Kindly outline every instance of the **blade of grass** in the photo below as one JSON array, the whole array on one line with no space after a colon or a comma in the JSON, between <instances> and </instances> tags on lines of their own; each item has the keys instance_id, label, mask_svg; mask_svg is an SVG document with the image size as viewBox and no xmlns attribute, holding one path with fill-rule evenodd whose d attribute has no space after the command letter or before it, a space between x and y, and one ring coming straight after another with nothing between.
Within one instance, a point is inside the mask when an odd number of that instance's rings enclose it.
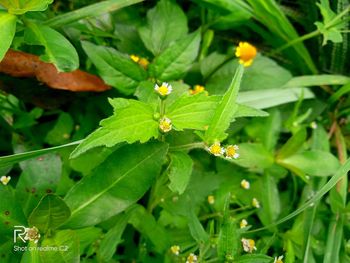
<instances>
[{"instance_id":1,"label":"blade of grass","mask_svg":"<svg viewBox=\"0 0 350 263\"><path fill-rule=\"evenodd\" d=\"M87 6L67 13L60 15L54 17L44 22L45 25L52 27L60 27L74 22L83 19L94 17L110 12L115 11L124 7L132 5L143 1L145 0L109 0Z\"/></svg>"},{"instance_id":2,"label":"blade of grass","mask_svg":"<svg viewBox=\"0 0 350 263\"><path fill-rule=\"evenodd\" d=\"M12 165L22 161L40 156L48 153L57 151L65 148L70 147L77 145L83 141L81 140L62 145L49 148L31 151L5 156L0 157L0 168Z\"/></svg>"},{"instance_id":3,"label":"blade of grass","mask_svg":"<svg viewBox=\"0 0 350 263\"><path fill-rule=\"evenodd\" d=\"M293 78L284 85L283 88L306 87L311 86L334 85L344 85L349 83L350 82L350 78L345 76L339 75L328 75L324 74L326 75L314 75L316 76L308 75L304 76L296 77Z\"/></svg>"}]
</instances>

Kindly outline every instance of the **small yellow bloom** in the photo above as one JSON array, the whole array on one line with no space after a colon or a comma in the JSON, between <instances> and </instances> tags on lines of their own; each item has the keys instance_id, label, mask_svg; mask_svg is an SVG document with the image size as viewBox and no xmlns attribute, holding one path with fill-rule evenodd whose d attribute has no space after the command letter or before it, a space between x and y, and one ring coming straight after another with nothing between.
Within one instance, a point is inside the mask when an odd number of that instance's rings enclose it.
<instances>
[{"instance_id":1,"label":"small yellow bloom","mask_svg":"<svg viewBox=\"0 0 350 263\"><path fill-rule=\"evenodd\" d=\"M240 42L238 48L237 46L235 54L239 59L239 63L244 65L246 67L250 66L252 63L257 54L257 51L256 47L252 45L247 42Z\"/></svg>"},{"instance_id":2,"label":"small yellow bloom","mask_svg":"<svg viewBox=\"0 0 350 263\"><path fill-rule=\"evenodd\" d=\"M25 230L26 234L24 238L25 240L34 241L34 243L37 243L39 241L40 237L41 237L38 229L34 226L31 228L25 228Z\"/></svg>"},{"instance_id":3,"label":"small yellow bloom","mask_svg":"<svg viewBox=\"0 0 350 263\"><path fill-rule=\"evenodd\" d=\"M203 92L204 92L208 95L208 93L209 92L205 91L205 87L200 85L195 85L194 88L189 90L190 94L193 95Z\"/></svg>"},{"instance_id":4,"label":"small yellow bloom","mask_svg":"<svg viewBox=\"0 0 350 263\"><path fill-rule=\"evenodd\" d=\"M165 82L163 82L161 86L158 86L156 83L154 90L155 88L155 90L159 95L163 97L169 95L172 91L172 86L169 84Z\"/></svg>"},{"instance_id":5,"label":"small yellow bloom","mask_svg":"<svg viewBox=\"0 0 350 263\"><path fill-rule=\"evenodd\" d=\"M213 195L209 195L208 198L208 203L212 205L213 204L215 203L215 197Z\"/></svg>"},{"instance_id":6,"label":"small yellow bloom","mask_svg":"<svg viewBox=\"0 0 350 263\"><path fill-rule=\"evenodd\" d=\"M1 176L0 181L1 181L3 185L7 185L11 179L11 177L9 176Z\"/></svg>"},{"instance_id":7,"label":"small yellow bloom","mask_svg":"<svg viewBox=\"0 0 350 263\"><path fill-rule=\"evenodd\" d=\"M140 61L139 59L138 64L144 68L145 69L147 69L149 64L151 63L146 59L144 58L140 58Z\"/></svg>"},{"instance_id":8,"label":"small yellow bloom","mask_svg":"<svg viewBox=\"0 0 350 263\"><path fill-rule=\"evenodd\" d=\"M317 129L318 126L316 122L314 120L310 125L311 128L313 129Z\"/></svg>"},{"instance_id":9,"label":"small yellow bloom","mask_svg":"<svg viewBox=\"0 0 350 263\"><path fill-rule=\"evenodd\" d=\"M131 56L130 54L130 58L135 62L138 63L140 61L140 57L137 56L132 54Z\"/></svg>"},{"instance_id":10,"label":"small yellow bloom","mask_svg":"<svg viewBox=\"0 0 350 263\"><path fill-rule=\"evenodd\" d=\"M253 251L253 250L257 250L257 248L255 246L255 241L252 239L248 239L242 238L241 240L243 248L244 251L250 253L254 252Z\"/></svg>"},{"instance_id":11,"label":"small yellow bloom","mask_svg":"<svg viewBox=\"0 0 350 263\"><path fill-rule=\"evenodd\" d=\"M275 257L274 262L275 263L283 263L283 259L282 261L283 258L283 254L282 256L277 257L279 258Z\"/></svg>"},{"instance_id":12,"label":"small yellow bloom","mask_svg":"<svg viewBox=\"0 0 350 263\"><path fill-rule=\"evenodd\" d=\"M198 259L196 255L192 253L187 257L186 263L196 263Z\"/></svg>"},{"instance_id":13,"label":"small yellow bloom","mask_svg":"<svg viewBox=\"0 0 350 263\"><path fill-rule=\"evenodd\" d=\"M207 147L207 150L212 154L215 156L222 156L225 152L224 148L222 148L220 142L216 142L209 147Z\"/></svg>"},{"instance_id":14,"label":"small yellow bloom","mask_svg":"<svg viewBox=\"0 0 350 263\"><path fill-rule=\"evenodd\" d=\"M178 255L179 255L180 249L181 248L177 245L173 245L170 249L173 254Z\"/></svg>"},{"instance_id":15,"label":"small yellow bloom","mask_svg":"<svg viewBox=\"0 0 350 263\"><path fill-rule=\"evenodd\" d=\"M231 158L237 159L239 157L239 153L238 155L237 150L239 150L239 147L236 145L230 145L226 147L225 153L225 157L229 159L233 159Z\"/></svg>"},{"instance_id":16,"label":"small yellow bloom","mask_svg":"<svg viewBox=\"0 0 350 263\"><path fill-rule=\"evenodd\" d=\"M258 200L255 198L253 198L252 201L252 206L256 208L260 208L260 204Z\"/></svg>"},{"instance_id":17,"label":"small yellow bloom","mask_svg":"<svg viewBox=\"0 0 350 263\"><path fill-rule=\"evenodd\" d=\"M170 119L166 117L164 117L159 120L159 128L162 132L166 133L170 131L171 131L172 127L172 124Z\"/></svg>"},{"instance_id":18,"label":"small yellow bloom","mask_svg":"<svg viewBox=\"0 0 350 263\"><path fill-rule=\"evenodd\" d=\"M240 223L240 228L245 228L248 224L247 220L246 219L242 219Z\"/></svg>"},{"instance_id":19,"label":"small yellow bloom","mask_svg":"<svg viewBox=\"0 0 350 263\"><path fill-rule=\"evenodd\" d=\"M250 182L244 179L241 181L241 187L245 189L250 189Z\"/></svg>"}]
</instances>

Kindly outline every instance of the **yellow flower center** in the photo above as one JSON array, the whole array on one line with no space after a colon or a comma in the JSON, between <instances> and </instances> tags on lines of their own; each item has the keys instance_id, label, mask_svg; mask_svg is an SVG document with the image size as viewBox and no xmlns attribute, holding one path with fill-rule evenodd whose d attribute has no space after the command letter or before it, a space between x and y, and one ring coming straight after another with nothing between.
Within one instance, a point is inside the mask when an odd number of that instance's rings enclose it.
<instances>
[{"instance_id":1,"label":"yellow flower center","mask_svg":"<svg viewBox=\"0 0 350 263\"><path fill-rule=\"evenodd\" d=\"M250 184L247 180L243 179L241 182L241 187L245 189L249 189L250 188Z\"/></svg>"},{"instance_id":2,"label":"yellow flower center","mask_svg":"<svg viewBox=\"0 0 350 263\"><path fill-rule=\"evenodd\" d=\"M226 152L225 150L226 158L232 158L237 159L239 157L239 153L238 155L237 150L240 148L236 145L230 145L226 147Z\"/></svg>"},{"instance_id":3,"label":"yellow flower center","mask_svg":"<svg viewBox=\"0 0 350 263\"><path fill-rule=\"evenodd\" d=\"M243 246L244 251L247 252L252 253L253 250L256 250L255 243L256 242L252 239L244 239L244 237L241 241Z\"/></svg>"},{"instance_id":4,"label":"yellow flower center","mask_svg":"<svg viewBox=\"0 0 350 263\"><path fill-rule=\"evenodd\" d=\"M215 199L213 195L209 195L208 198L208 203L210 204L214 204L215 203Z\"/></svg>"},{"instance_id":5,"label":"yellow flower center","mask_svg":"<svg viewBox=\"0 0 350 263\"><path fill-rule=\"evenodd\" d=\"M221 143L214 143L213 145L209 147L209 149L210 153L216 156L219 156L223 154L223 150L220 144Z\"/></svg>"},{"instance_id":6,"label":"yellow flower center","mask_svg":"<svg viewBox=\"0 0 350 263\"><path fill-rule=\"evenodd\" d=\"M248 224L248 222L244 219L242 219L240 223L240 228L245 228Z\"/></svg>"},{"instance_id":7,"label":"yellow flower center","mask_svg":"<svg viewBox=\"0 0 350 263\"><path fill-rule=\"evenodd\" d=\"M160 95L164 96L168 94L169 92L169 90L167 86L163 85L159 87L158 91Z\"/></svg>"},{"instance_id":8,"label":"yellow flower center","mask_svg":"<svg viewBox=\"0 0 350 263\"><path fill-rule=\"evenodd\" d=\"M11 178L10 176L2 176L0 179L0 181L4 184L2 185L7 185L9 182Z\"/></svg>"},{"instance_id":9,"label":"yellow flower center","mask_svg":"<svg viewBox=\"0 0 350 263\"><path fill-rule=\"evenodd\" d=\"M138 63L140 59L141 58L135 55L130 55L130 57L134 62Z\"/></svg>"},{"instance_id":10,"label":"yellow flower center","mask_svg":"<svg viewBox=\"0 0 350 263\"><path fill-rule=\"evenodd\" d=\"M167 133L165 132L169 132L172 128L172 124L170 119L166 118L162 118L159 122L159 127L161 131Z\"/></svg>"},{"instance_id":11,"label":"yellow flower center","mask_svg":"<svg viewBox=\"0 0 350 263\"><path fill-rule=\"evenodd\" d=\"M252 202L252 206L256 208L260 208L260 204L258 200L255 198L253 198Z\"/></svg>"},{"instance_id":12,"label":"yellow flower center","mask_svg":"<svg viewBox=\"0 0 350 263\"><path fill-rule=\"evenodd\" d=\"M187 258L187 259L186 263L193 263L197 262L197 256L191 253Z\"/></svg>"},{"instance_id":13,"label":"yellow flower center","mask_svg":"<svg viewBox=\"0 0 350 263\"><path fill-rule=\"evenodd\" d=\"M199 85L195 85L194 88L195 89L190 89L190 94L193 95L200 93L205 91L205 90L204 86Z\"/></svg>"},{"instance_id":14,"label":"yellow flower center","mask_svg":"<svg viewBox=\"0 0 350 263\"><path fill-rule=\"evenodd\" d=\"M144 69L148 69L147 68L150 62L148 60L144 58L140 58L138 62L139 66L140 64Z\"/></svg>"},{"instance_id":15,"label":"yellow flower center","mask_svg":"<svg viewBox=\"0 0 350 263\"><path fill-rule=\"evenodd\" d=\"M179 255L180 249L180 247L176 245L175 245L170 248L170 249L173 254L178 255Z\"/></svg>"},{"instance_id":16,"label":"yellow flower center","mask_svg":"<svg viewBox=\"0 0 350 263\"><path fill-rule=\"evenodd\" d=\"M255 46L252 45L247 42L240 42L238 48L237 46L235 54L239 59L239 63L244 65L246 67L250 66L252 63L257 54L257 50Z\"/></svg>"}]
</instances>

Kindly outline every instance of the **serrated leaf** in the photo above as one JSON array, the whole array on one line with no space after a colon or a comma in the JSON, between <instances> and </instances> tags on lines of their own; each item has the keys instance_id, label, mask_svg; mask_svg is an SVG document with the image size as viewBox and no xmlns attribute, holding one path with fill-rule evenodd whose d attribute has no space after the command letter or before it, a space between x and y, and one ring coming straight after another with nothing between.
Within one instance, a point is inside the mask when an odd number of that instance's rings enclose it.
<instances>
[{"instance_id":1,"label":"serrated leaf","mask_svg":"<svg viewBox=\"0 0 350 263\"><path fill-rule=\"evenodd\" d=\"M130 144L139 141L143 143L158 136L158 122L153 119L153 107L140 101L123 99L117 99L111 100L111 103L115 108L118 107L114 115L106 119L102 120L100 124L102 127L98 129L91 134L72 152L71 157L74 158L92 148L99 146L104 146L111 147L122 142L126 142Z\"/></svg>"},{"instance_id":2,"label":"serrated leaf","mask_svg":"<svg viewBox=\"0 0 350 263\"><path fill-rule=\"evenodd\" d=\"M147 16L147 25L140 28L139 30L140 36L146 47L149 50L155 55L158 55L168 47L170 43L186 35L188 31L187 22L187 18L182 10L175 2L168 0L160 0L154 8L148 11Z\"/></svg>"},{"instance_id":3,"label":"serrated leaf","mask_svg":"<svg viewBox=\"0 0 350 263\"><path fill-rule=\"evenodd\" d=\"M16 27L17 17L14 15L3 12L0 12L0 40L1 38L0 47L0 61L3 59L6 53L10 47L16 31Z\"/></svg>"},{"instance_id":4,"label":"serrated leaf","mask_svg":"<svg viewBox=\"0 0 350 263\"><path fill-rule=\"evenodd\" d=\"M40 250L39 253L42 262L49 263L66 262L77 263L80 261L79 252L79 242L78 237L75 231L71 230L63 230L55 232L53 236L49 237L45 237L42 241L41 246L44 247L55 247L59 249L55 250Z\"/></svg>"},{"instance_id":5,"label":"serrated leaf","mask_svg":"<svg viewBox=\"0 0 350 263\"><path fill-rule=\"evenodd\" d=\"M167 151L168 145L160 143L149 143L147 144L137 144L127 145L118 149L112 154L88 176L85 177L68 192L64 199L71 210L71 217L65 226L74 227L81 227L94 225L107 219L123 211L140 199L153 183L159 173Z\"/></svg>"},{"instance_id":6,"label":"serrated leaf","mask_svg":"<svg viewBox=\"0 0 350 263\"><path fill-rule=\"evenodd\" d=\"M228 128L238 107L236 100L244 70L243 65L240 65L237 69L229 88L222 98L217 107L215 111L214 115L208 128L205 133L205 141L208 143L212 143L217 140L220 141L224 140L228 136L225 132Z\"/></svg>"},{"instance_id":7,"label":"serrated leaf","mask_svg":"<svg viewBox=\"0 0 350 263\"><path fill-rule=\"evenodd\" d=\"M166 49L158 56L154 60L149 66L149 71L152 76L160 80L165 81L174 80L179 79L184 76L196 58L198 53L201 37L200 32L198 29L196 32L192 33L185 37L178 40L171 45Z\"/></svg>"},{"instance_id":8,"label":"serrated leaf","mask_svg":"<svg viewBox=\"0 0 350 263\"><path fill-rule=\"evenodd\" d=\"M184 95L178 99L168 107L166 111L166 115L170 118L174 126L178 130L189 129L204 130L211 120L214 114L217 104L221 97L215 96L207 96L201 92L200 94L189 96L191 95Z\"/></svg>"},{"instance_id":9,"label":"serrated leaf","mask_svg":"<svg viewBox=\"0 0 350 263\"><path fill-rule=\"evenodd\" d=\"M63 72L72 71L79 67L79 58L77 53L73 45L61 34L53 29L49 27L38 24L33 23L29 23L27 28L26 28L24 36L26 44L33 45L40 45L45 47L45 54L40 56L40 59L46 62L53 63L59 71Z\"/></svg>"},{"instance_id":10,"label":"serrated leaf","mask_svg":"<svg viewBox=\"0 0 350 263\"><path fill-rule=\"evenodd\" d=\"M108 84L114 87L123 93L129 95L133 93L139 82L147 79L147 72L140 66L132 61L129 57L110 47L98 46L86 41L83 41L82 44L84 50L95 66L103 80Z\"/></svg>"},{"instance_id":11,"label":"serrated leaf","mask_svg":"<svg viewBox=\"0 0 350 263\"><path fill-rule=\"evenodd\" d=\"M38 228L42 233L46 233L50 229L55 229L65 222L70 216L70 211L68 207L62 199L58 196L50 194L43 197L40 201L36 208L33 210L28 219L29 224Z\"/></svg>"},{"instance_id":12,"label":"serrated leaf","mask_svg":"<svg viewBox=\"0 0 350 263\"><path fill-rule=\"evenodd\" d=\"M304 173L313 176L328 176L334 174L339 167L339 162L337 158L328 152L312 150L313 151L307 151L297 154L291 156L278 162L282 165L286 165L286 167L290 165L300 170Z\"/></svg>"},{"instance_id":13,"label":"serrated leaf","mask_svg":"<svg viewBox=\"0 0 350 263\"><path fill-rule=\"evenodd\" d=\"M193 162L190 156L187 154L183 152L175 152L170 154L170 158L171 162L170 163L169 172L168 176L170 181L169 188L174 192L176 192L181 195L186 189L187 186L190 180L190 178L192 171Z\"/></svg>"},{"instance_id":14,"label":"serrated leaf","mask_svg":"<svg viewBox=\"0 0 350 263\"><path fill-rule=\"evenodd\" d=\"M43 11L47 9L49 4L50 4L54 1L52 0L24 0L26 1L20 0L22 1L14 0L0 0L0 5L4 6L8 11L9 13L17 15L21 15L29 11Z\"/></svg>"}]
</instances>

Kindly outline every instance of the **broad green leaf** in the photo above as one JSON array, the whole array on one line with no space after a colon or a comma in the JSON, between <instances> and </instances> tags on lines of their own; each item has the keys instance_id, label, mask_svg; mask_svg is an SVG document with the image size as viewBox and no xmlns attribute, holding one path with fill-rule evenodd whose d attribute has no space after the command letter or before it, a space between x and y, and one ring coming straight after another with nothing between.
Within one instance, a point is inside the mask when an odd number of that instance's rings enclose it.
<instances>
[{"instance_id":1,"label":"broad green leaf","mask_svg":"<svg viewBox=\"0 0 350 263\"><path fill-rule=\"evenodd\" d=\"M260 254L251 254L247 255L244 255L237 258L238 259L234 261L237 263L272 263L274 259L266 255Z\"/></svg>"},{"instance_id":2,"label":"broad green leaf","mask_svg":"<svg viewBox=\"0 0 350 263\"><path fill-rule=\"evenodd\" d=\"M27 12L32 11L43 11L47 9L49 4L50 4L54 1L52 0L0 0L0 5L4 6L8 11L9 13L17 15L21 15Z\"/></svg>"},{"instance_id":3,"label":"broad green leaf","mask_svg":"<svg viewBox=\"0 0 350 263\"><path fill-rule=\"evenodd\" d=\"M243 117L266 117L270 115L266 112L246 105L241 104L237 104L238 108L233 117L233 119Z\"/></svg>"},{"instance_id":4,"label":"broad green leaf","mask_svg":"<svg viewBox=\"0 0 350 263\"><path fill-rule=\"evenodd\" d=\"M129 57L110 47L98 46L93 44L89 42L83 41L82 44L84 50L95 66L103 80L108 84L116 88L123 93L129 95L133 93L139 82L147 79L147 72L140 66L136 63L132 61Z\"/></svg>"},{"instance_id":5,"label":"broad green leaf","mask_svg":"<svg viewBox=\"0 0 350 263\"><path fill-rule=\"evenodd\" d=\"M53 230L61 225L68 219L70 215L70 211L68 207L65 203L58 195L48 194L42 198L36 208L33 210L28 219L29 224L32 226L36 226L42 233L46 233L49 229Z\"/></svg>"},{"instance_id":6,"label":"broad green leaf","mask_svg":"<svg viewBox=\"0 0 350 263\"><path fill-rule=\"evenodd\" d=\"M161 168L167 149L167 145L159 143L149 143L147 144L137 144L127 145L118 149L112 154L88 176L85 177L68 192L64 199L71 210L71 218L65 225L71 227L81 227L94 225L111 217L123 211L141 198L153 183Z\"/></svg>"},{"instance_id":7,"label":"broad green leaf","mask_svg":"<svg viewBox=\"0 0 350 263\"><path fill-rule=\"evenodd\" d=\"M240 166L256 170L257 169L259 170L270 167L274 164L274 159L273 155L264 148L263 145L255 143L241 143L243 144L239 144L239 151L240 157L237 159L230 160L234 163Z\"/></svg>"},{"instance_id":8,"label":"broad green leaf","mask_svg":"<svg viewBox=\"0 0 350 263\"><path fill-rule=\"evenodd\" d=\"M130 218L129 214L122 214L117 217L117 218L114 223L114 226L108 230L101 242L99 246L98 254L98 258L105 262L109 262L112 258L115 253L116 250L118 245L122 242L122 235L128 222L129 216Z\"/></svg>"},{"instance_id":9,"label":"broad green leaf","mask_svg":"<svg viewBox=\"0 0 350 263\"><path fill-rule=\"evenodd\" d=\"M319 125L317 125L316 129L313 130L311 142L311 149L313 150L328 151L329 153L330 149L330 144L327 131L325 130L323 126Z\"/></svg>"},{"instance_id":10,"label":"broad green leaf","mask_svg":"<svg viewBox=\"0 0 350 263\"><path fill-rule=\"evenodd\" d=\"M214 113L216 107L221 98L217 96L207 96L202 93L198 93L200 94L189 96L191 95L185 95L179 98L166 109L166 114L171 120L173 124L175 129L179 130L188 129L204 130L209 125Z\"/></svg>"},{"instance_id":11,"label":"broad green leaf","mask_svg":"<svg viewBox=\"0 0 350 263\"><path fill-rule=\"evenodd\" d=\"M115 11L124 7L144 1L145 0L107 0L109 1L104 1L89 5L69 12L54 16L54 17L44 22L45 25L52 27L56 27L65 26L74 22L84 19L98 16L106 13Z\"/></svg>"},{"instance_id":12,"label":"broad green leaf","mask_svg":"<svg viewBox=\"0 0 350 263\"><path fill-rule=\"evenodd\" d=\"M10 47L16 31L16 27L17 17L14 15L3 12L0 12L0 40L1 38L0 47L0 61L3 59L6 53Z\"/></svg>"},{"instance_id":13,"label":"broad green leaf","mask_svg":"<svg viewBox=\"0 0 350 263\"><path fill-rule=\"evenodd\" d=\"M56 247L58 250L49 250L45 251L45 250L39 252L40 257L42 262L49 263L65 262L76 263L80 262L79 251L79 242L78 237L75 231L71 230L63 230L55 232L53 236L44 238L41 244L42 247Z\"/></svg>"},{"instance_id":14,"label":"broad green leaf","mask_svg":"<svg viewBox=\"0 0 350 263\"><path fill-rule=\"evenodd\" d=\"M208 242L209 238L209 236L207 232L206 232L204 228L194 211L194 209L189 206L185 215L188 221L188 226L192 237L196 240L198 244L200 244Z\"/></svg>"},{"instance_id":15,"label":"broad green leaf","mask_svg":"<svg viewBox=\"0 0 350 263\"><path fill-rule=\"evenodd\" d=\"M46 62L53 63L60 72L64 72L76 70L79 66L79 58L77 53L74 47L63 35L49 27L38 24L33 23L29 23L27 28L26 28L24 36L26 44L33 45L39 45L45 47L45 54L40 56L41 60Z\"/></svg>"},{"instance_id":16,"label":"broad green leaf","mask_svg":"<svg viewBox=\"0 0 350 263\"><path fill-rule=\"evenodd\" d=\"M327 152L312 150L314 151L307 151L297 154L291 156L278 162L282 165L284 164L293 166L300 170L306 174L313 176L328 176L334 174L339 167L339 163L338 159L331 154Z\"/></svg>"},{"instance_id":17,"label":"broad green leaf","mask_svg":"<svg viewBox=\"0 0 350 263\"><path fill-rule=\"evenodd\" d=\"M54 154L47 154L49 155L44 155L35 159L28 160L20 163L21 169L22 167L22 172L18 181L16 189L16 197L18 201L22 204L22 209L27 217L37 205L42 197L48 193L54 193L61 178L62 170L62 164L61 160L59 156Z\"/></svg>"},{"instance_id":18,"label":"broad green leaf","mask_svg":"<svg viewBox=\"0 0 350 263\"><path fill-rule=\"evenodd\" d=\"M172 192L176 192L181 195L185 190L190 180L190 175L191 177L192 171L193 161L189 155L183 152L174 152L170 154L170 160L171 160L169 168L169 172L168 176L170 181L169 188L170 188Z\"/></svg>"},{"instance_id":19,"label":"broad green leaf","mask_svg":"<svg viewBox=\"0 0 350 263\"><path fill-rule=\"evenodd\" d=\"M181 38L186 35L188 31L187 22L187 18L183 11L174 1L168 0L160 0L154 8L148 11L147 16L147 24L139 29L140 36L146 47L149 50L155 55L158 55L168 47L170 43Z\"/></svg>"},{"instance_id":20,"label":"broad green leaf","mask_svg":"<svg viewBox=\"0 0 350 263\"><path fill-rule=\"evenodd\" d=\"M239 103L259 109L263 109L270 108L275 106L292 102L298 101L301 96L306 99L314 98L314 94L308 89L304 88L294 88L282 89L272 89L260 90L252 91L240 92L237 99L237 103Z\"/></svg>"},{"instance_id":21,"label":"broad green leaf","mask_svg":"<svg viewBox=\"0 0 350 263\"><path fill-rule=\"evenodd\" d=\"M0 232L1 237L8 237L12 239L13 235L14 226L27 226L26 219L23 213L22 209L19 203L15 200L14 193L12 189L9 185L5 186L1 184L0 187L0 200L2 200L0 203L0 225L1 223ZM4 241L6 240L2 240L2 242Z\"/></svg>"},{"instance_id":22,"label":"broad green leaf","mask_svg":"<svg viewBox=\"0 0 350 263\"><path fill-rule=\"evenodd\" d=\"M88 227L86 228L82 228L75 230L79 240L79 243L80 255L87 253L87 250L89 250L89 246L91 246L92 245L94 241L98 240L103 234L102 229L97 227Z\"/></svg>"},{"instance_id":23,"label":"broad green leaf","mask_svg":"<svg viewBox=\"0 0 350 263\"><path fill-rule=\"evenodd\" d=\"M160 80L165 81L174 80L182 78L190 67L196 58L198 53L201 37L200 32L199 30L186 36L174 42L158 56L154 60L149 66L150 75Z\"/></svg>"},{"instance_id":24,"label":"broad green leaf","mask_svg":"<svg viewBox=\"0 0 350 263\"><path fill-rule=\"evenodd\" d=\"M237 70L232 80L231 84L229 88L222 98L217 107L208 128L205 133L205 141L208 143L212 143L217 140L220 141L224 140L228 136L225 132L228 128L238 107L236 101L241 81L243 75L244 69L243 65L240 65Z\"/></svg>"},{"instance_id":25,"label":"broad green leaf","mask_svg":"<svg viewBox=\"0 0 350 263\"><path fill-rule=\"evenodd\" d=\"M111 147L122 142L126 142L130 144L139 141L143 143L158 136L158 122L153 119L154 112L153 107L140 101L123 99L120 98L109 101L113 104L118 104L120 108L116 109L114 115L101 121L101 127L91 134L75 149L71 155L72 159L92 148L99 146L103 146Z\"/></svg>"},{"instance_id":26,"label":"broad green leaf","mask_svg":"<svg viewBox=\"0 0 350 263\"><path fill-rule=\"evenodd\" d=\"M334 43L339 43L343 42L343 40L342 33L338 29L334 27L330 28L327 28L325 24L320 22L315 22L315 24L317 28L321 33L323 36L323 40L322 44L323 46L327 44L328 41L330 41Z\"/></svg>"},{"instance_id":27,"label":"broad green leaf","mask_svg":"<svg viewBox=\"0 0 350 263\"><path fill-rule=\"evenodd\" d=\"M296 153L302 146L305 143L307 135L306 130L307 129L301 129L291 137L282 147L279 151L276 157L278 159L284 159Z\"/></svg>"},{"instance_id":28,"label":"broad green leaf","mask_svg":"<svg viewBox=\"0 0 350 263\"><path fill-rule=\"evenodd\" d=\"M45 141L51 145L60 145L68 142L72 132L74 128L74 121L72 117L68 113L62 112L59 116L54 126L48 133L46 136Z\"/></svg>"},{"instance_id":29,"label":"broad green leaf","mask_svg":"<svg viewBox=\"0 0 350 263\"><path fill-rule=\"evenodd\" d=\"M131 215L130 220L129 218L129 223L133 225L133 227L137 229L140 233L151 241L155 247L155 250L160 253L164 252L164 251L170 247L169 235L163 227L159 224L157 222L153 215L148 212L142 205L138 205L130 211Z\"/></svg>"}]
</instances>

